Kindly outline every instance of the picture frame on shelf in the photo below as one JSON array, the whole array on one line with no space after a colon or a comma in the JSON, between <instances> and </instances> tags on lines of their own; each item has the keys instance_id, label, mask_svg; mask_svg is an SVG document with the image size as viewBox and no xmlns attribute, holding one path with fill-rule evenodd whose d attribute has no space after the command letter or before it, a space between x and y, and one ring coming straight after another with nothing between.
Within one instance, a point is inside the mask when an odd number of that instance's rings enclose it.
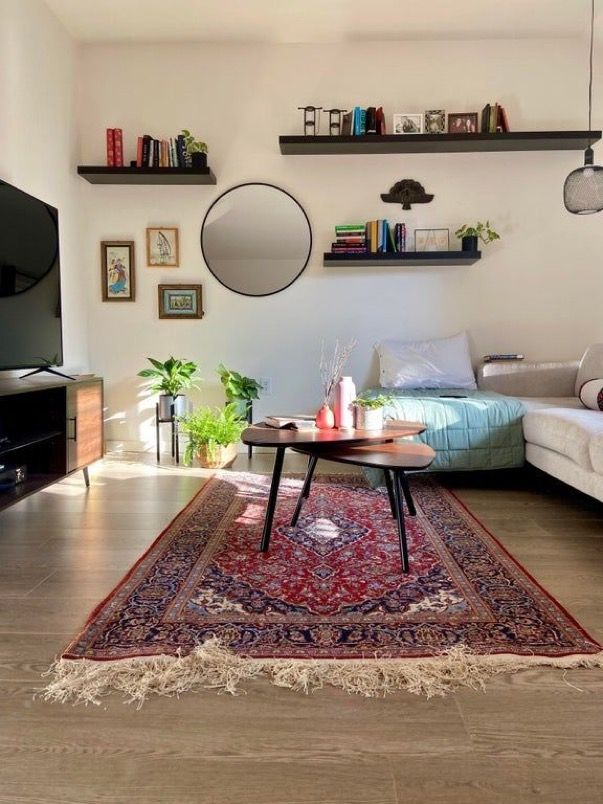
<instances>
[{"instance_id":1,"label":"picture frame on shelf","mask_svg":"<svg viewBox=\"0 0 603 804\"><path fill-rule=\"evenodd\" d=\"M201 319L204 314L202 307L202 286L195 284L158 284L158 314L160 319Z\"/></svg>"},{"instance_id":2,"label":"picture frame on shelf","mask_svg":"<svg viewBox=\"0 0 603 804\"><path fill-rule=\"evenodd\" d=\"M101 279L102 301L107 302L125 301L130 302L135 301L135 241L101 241Z\"/></svg>"},{"instance_id":3,"label":"picture frame on shelf","mask_svg":"<svg viewBox=\"0 0 603 804\"><path fill-rule=\"evenodd\" d=\"M479 132L478 117L479 117L478 112L472 112L470 113L452 113L448 115L448 133L453 134L471 134Z\"/></svg>"},{"instance_id":4,"label":"picture frame on shelf","mask_svg":"<svg viewBox=\"0 0 603 804\"><path fill-rule=\"evenodd\" d=\"M179 231L178 227L156 226L146 228L146 241L147 267L179 267L180 263L179 258Z\"/></svg>"},{"instance_id":5,"label":"picture frame on shelf","mask_svg":"<svg viewBox=\"0 0 603 804\"><path fill-rule=\"evenodd\" d=\"M433 229L416 229L414 233L415 237L415 252L441 252L450 250L449 243L449 229L445 228L435 228Z\"/></svg>"},{"instance_id":6,"label":"picture frame on shelf","mask_svg":"<svg viewBox=\"0 0 603 804\"><path fill-rule=\"evenodd\" d=\"M424 133L424 115L421 113L394 113L392 121L392 133L397 135L414 134L420 134Z\"/></svg>"},{"instance_id":7,"label":"picture frame on shelf","mask_svg":"<svg viewBox=\"0 0 603 804\"><path fill-rule=\"evenodd\" d=\"M427 110L424 114L424 132L428 134L435 134L446 133L446 114L445 110Z\"/></svg>"}]
</instances>

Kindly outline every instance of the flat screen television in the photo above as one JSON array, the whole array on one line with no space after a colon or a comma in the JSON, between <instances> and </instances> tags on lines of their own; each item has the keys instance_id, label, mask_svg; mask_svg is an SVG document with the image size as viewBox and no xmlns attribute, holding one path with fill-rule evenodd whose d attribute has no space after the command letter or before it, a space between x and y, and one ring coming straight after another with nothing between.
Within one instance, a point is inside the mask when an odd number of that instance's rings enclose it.
<instances>
[{"instance_id":1,"label":"flat screen television","mask_svg":"<svg viewBox=\"0 0 603 804\"><path fill-rule=\"evenodd\" d=\"M58 209L0 180L0 370L34 368L63 364L60 280Z\"/></svg>"}]
</instances>

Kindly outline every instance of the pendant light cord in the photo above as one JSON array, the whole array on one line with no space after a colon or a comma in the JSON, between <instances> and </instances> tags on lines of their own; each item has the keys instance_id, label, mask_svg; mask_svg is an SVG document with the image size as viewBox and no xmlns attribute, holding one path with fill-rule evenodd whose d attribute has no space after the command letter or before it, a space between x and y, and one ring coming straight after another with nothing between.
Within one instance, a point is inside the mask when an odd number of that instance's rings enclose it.
<instances>
[{"instance_id":1,"label":"pendant light cord","mask_svg":"<svg viewBox=\"0 0 603 804\"><path fill-rule=\"evenodd\" d=\"M594 38L594 24L595 0L591 0L591 16L590 39L589 70L588 104L588 130L591 131L592 127L592 96L593 74L593 60Z\"/></svg>"}]
</instances>

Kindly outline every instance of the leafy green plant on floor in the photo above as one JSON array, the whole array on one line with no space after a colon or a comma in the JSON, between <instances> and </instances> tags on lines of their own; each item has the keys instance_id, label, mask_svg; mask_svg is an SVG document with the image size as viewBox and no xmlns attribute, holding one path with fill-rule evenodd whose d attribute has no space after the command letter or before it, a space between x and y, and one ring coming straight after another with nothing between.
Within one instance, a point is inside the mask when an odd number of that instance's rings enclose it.
<instances>
[{"instance_id":1,"label":"leafy green plant on floor","mask_svg":"<svg viewBox=\"0 0 603 804\"><path fill-rule=\"evenodd\" d=\"M223 407L199 407L190 413L179 418L179 428L188 438L183 461L189 466L199 451L206 450L210 457L215 458L220 448L228 446L238 441L247 424L240 416L235 403L230 403Z\"/></svg>"}]
</instances>

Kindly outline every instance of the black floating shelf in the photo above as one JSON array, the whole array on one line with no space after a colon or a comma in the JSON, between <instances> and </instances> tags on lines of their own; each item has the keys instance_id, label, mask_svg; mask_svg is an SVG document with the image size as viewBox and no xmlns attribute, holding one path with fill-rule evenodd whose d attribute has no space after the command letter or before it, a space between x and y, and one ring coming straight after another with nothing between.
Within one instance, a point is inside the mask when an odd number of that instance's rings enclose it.
<instances>
[{"instance_id":1,"label":"black floating shelf","mask_svg":"<svg viewBox=\"0 0 603 804\"><path fill-rule=\"evenodd\" d=\"M363 136L279 136L280 152L285 155L365 154L433 153L450 153L516 151L584 150L601 138L602 131L540 131L530 132L455 134L367 135Z\"/></svg>"},{"instance_id":2,"label":"black floating shelf","mask_svg":"<svg viewBox=\"0 0 603 804\"><path fill-rule=\"evenodd\" d=\"M80 176L93 184L155 185L216 185L216 178L210 168L197 168L121 167L95 166L78 166L77 171Z\"/></svg>"},{"instance_id":3,"label":"black floating shelf","mask_svg":"<svg viewBox=\"0 0 603 804\"><path fill-rule=\"evenodd\" d=\"M323 266L355 267L360 266L387 266L391 267L402 266L436 265L455 266L471 265L481 259L481 251L443 251L439 252L414 252L367 254L354 254L324 253Z\"/></svg>"}]
</instances>

